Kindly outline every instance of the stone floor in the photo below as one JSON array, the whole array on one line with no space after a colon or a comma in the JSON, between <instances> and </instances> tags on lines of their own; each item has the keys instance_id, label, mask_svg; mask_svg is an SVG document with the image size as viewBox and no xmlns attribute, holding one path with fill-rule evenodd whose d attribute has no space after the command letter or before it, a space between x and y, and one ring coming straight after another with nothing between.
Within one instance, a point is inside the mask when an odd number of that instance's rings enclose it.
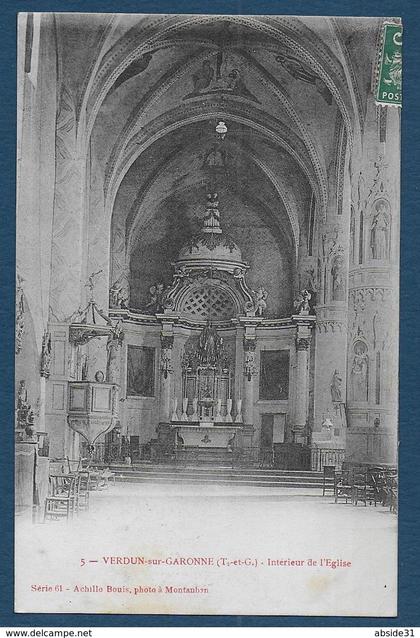
<instances>
[{"instance_id":1,"label":"stone floor","mask_svg":"<svg viewBox=\"0 0 420 638\"><path fill-rule=\"evenodd\" d=\"M396 615L397 517L382 507L334 503L333 497L316 495L313 490L300 490L205 486L117 484L107 490L91 493L91 509L69 522L62 521L32 524L23 517L16 518L16 595L18 611L138 613L361 615Z\"/></svg>"}]
</instances>

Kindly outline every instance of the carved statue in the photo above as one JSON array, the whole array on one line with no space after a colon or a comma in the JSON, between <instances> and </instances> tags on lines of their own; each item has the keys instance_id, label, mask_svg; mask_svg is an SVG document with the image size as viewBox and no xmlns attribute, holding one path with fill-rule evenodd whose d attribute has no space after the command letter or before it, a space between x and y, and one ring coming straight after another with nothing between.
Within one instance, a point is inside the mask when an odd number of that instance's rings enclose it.
<instances>
[{"instance_id":1,"label":"carved statue","mask_svg":"<svg viewBox=\"0 0 420 638\"><path fill-rule=\"evenodd\" d=\"M157 284L156 288L157 302L158 312L163 312L165 307L165 287L164 283L161 282Z\"/></svg>"},{"instance_id":2,"label":"carved statue","mask_svg":"<svg viewBox=\"0 0 420 638\"><path fill-rule=\"evenodd\" d=\"M345 301L345 284L344 261L344 257L341 255L337 255L334 259L331 269L332 283L332 301Z\"/></svg>"},{"instance_id":3,"label":"carved statue","mask_svg":"<svg viewBox=\"0 0 420 638\"><path fill-rule=\"evenodd\" d=\"M210 321L208 320L200 335L198 344L199 348L200 362L206 364L215 365L218 361L223 345L223 341L217 333L216 329L212 327Z\"/></svg>"},{"instance_id":4,"label":"carved statue","mask_svg":"<svg viewBox=\"0 0 420 638\"><path fill-rule=\"evenodd\" d=\"M310 306L309 302L312 296L308 290L304 289L298 295L294 302L294 308L298 314L308 314L310 310Z\"/></svg>"},{"instance_id":5,"label":"carved statue","mask_svg":"<svg viewBox=\"0 0 420 638\"><path fill-rule=\"evenodd\" d=\"M51 335L45 330L42 341L41 357L40 372L41 376L47 378L50 376L51 356Z\"/></svg>"},{"instance_id":6,"label":"carved statue","mask_svg":"<svg viewBox=\"0 0 420 638\"><path fill-rule=\"evenodd\" d=\"M342 391L341 393L342 378L341 374L335 369L332 379L330 389L331 387L331 396L333 402L342 402Z\"/></svg>"},{"instance_id":7,"label":"carved statue","mask_svg":"<svg viewBox=\"0 0 420 638\"><path fill-rule=\"evenodd\" d=\"M252 375L256 374L255 359L255 350L250 349L245 351L244 369L244 373L248 380L251 381Z\"/></svg>"},{"instance_id":8,"label":"carved statue","mask_svg":"<svg viewBox=\"0 0 420 638\"><path fill-rule=\"evenodd\" d=\"M358 401L367 401L368 397L368 360L367 347L363 342L359 341L354 346L354 356L351 373L352 378L353 400Z\"/></svg>"},{"instance_id":9,"label":"carved statue","mask_svg":"<svg viewBox=\"0 0 420 638\"><path fill-rule=\"evenodd\" d=\"M261 285L257 291L251 291L254 297L255 313L258 316L263 316L266 310L267 306L266 301L268 297L268 293Z\"/></svg>"},{"instance_id":10,"label":"carved statue","mask_svg":"<svg viewBox=\"0 0 420 638\"><path fill-rule=\"evenodd\" d=\"M90 292L90 298L93 302L94 297L95 279L95 278L103 272L102 268L101 270L94 272L91 273L88 277L87 282L85 285L85 287L89 288Z\"/></svg>"},{"instance_id":11,"label":"carved statue","mask_svg":"<svg viewBox=\"0 0 420 638\"><path fill-rule=\"evenodd\" d=\"M371 255L372 259L384 260L389 258L389 216L387 211L388 207L387 201L380 199L375 206L376 213L373 219L370 234L370 239Z\"/></svg>"},{"instance_id":12,"label":"carved statue","mask_svg":"<svg viewBox=\"0 0 420 638\"><path fill-rule=\"evenodd\" d=\"M107 344L107 360L106 377L108 382L118 382L119 380L117 357L117 353L118 349L122 344L124 337L121 319L115 325L108 337Z\"/></svg>"},{"instance_id":13,"label":"carved statue","mask_svg":"<svg viewBox=\"0 0 420 638\"><path fill-rule=\"evenodd\" d=\"M112 285L109 292L110 300L109 298L110 308L118 308L127 309L128 305L128 291L126 287L121 282L116 281Z\"/></svg>"}]
</instances>

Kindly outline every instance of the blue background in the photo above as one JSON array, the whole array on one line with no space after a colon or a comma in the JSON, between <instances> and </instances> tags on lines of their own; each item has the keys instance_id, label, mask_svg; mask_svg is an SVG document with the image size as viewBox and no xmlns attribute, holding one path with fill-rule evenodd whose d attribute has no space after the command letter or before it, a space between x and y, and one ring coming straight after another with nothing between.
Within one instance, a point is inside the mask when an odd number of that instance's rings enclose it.
<instances>
[{"instance_id":1,"label":"blue background","mask_svg":"<svg viewBox=\"0 0 420 638\"><path fill-rule=\"evenodd\" d=\"M418 360L420 353L420 333L417 329L419 302L418 252L420 240L419 202L420 61L419 51L420 33L420 2L415 0L397 1L376 0L260 1L249 2L213 0L187 0L150 2L122 0L112 2L85 0L71 2L38 0L16 3L3 0L0 16L0 62L1 76L0 113L0 208L1 214L0 253L0 409L0 626L262 626L420 626L420 539L419 535L420 487L420 444ZM13 614L14 575L13 570L13 470L14 390L12 386L14 351L15 219L16 56L16 15L18 11L55 11L92 12L274 14L380 16L402 16L404 28L404 84L402 142L401 273L400 385L400 501L399 524L399 616L395 619L366 618L273 616L183 616L59 614Z\"/></svg>"}]
</instances>

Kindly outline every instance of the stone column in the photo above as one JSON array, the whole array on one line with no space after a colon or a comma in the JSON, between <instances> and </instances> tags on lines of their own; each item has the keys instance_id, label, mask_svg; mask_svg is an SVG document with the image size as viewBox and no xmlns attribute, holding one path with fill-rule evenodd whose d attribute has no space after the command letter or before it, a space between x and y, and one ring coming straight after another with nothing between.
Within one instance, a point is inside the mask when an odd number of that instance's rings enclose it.
<instances>
[{"instance_id":1,"label":"stone column","mask_svg":"<svg viewBox=\"0 0 420 638\"><path fill-rule=\"evenodd\" d=\"M254 419L254 415L253 411L254 407L254 392L255 378L257 371L255 364L256 348L256 336L252 337L245 335L243 343L244 353L244 364L243 377L244 389L243 393L244 401L244 423L248 425L253 425Z\"/></svg>"},{"instance_id":2,"label":"stone column","mask_svg":"<svg viewBox=\"0 0 420 638\"><path fill-rule=\"evenodd\" d=\"M243 416L244 424L249 425L254 425L254 404L255 380L258 371L256 365L256 348L257 344L256 329L263 319L260 317L240 317L239 322L244 327L243 344L243 390L242 394L243 402Z\"/></svg>"},{"instance_id":3,"label":"stone column","mask_svg":"<svg viewBox=\"0 0 420 638\"><path fill-rule=\"evenodd\" d=\"M50 332L46 330L43 335L42 342L40 364L40 393L39 416L39 428L42 432L46 430L46 417L45 419L46 411L46 380L49 378L51 370L51 358L52 354L51 351L52 345Z\"/></svg>"},{"instance_id":4,"label":"stone column","mask_svg":"<svg viewBox=\"0 0 420 638\"><path fill-rule=\"evenodd\" d=\"M344 190L340 201L339 195L340 189L336 192L341 208L337 208L336 197L331 201L327 219L319 228L319 248L318 252L319 270L319 285L316 298L316 331L314 337L314 359L313 363L314 383L314 394L311 442L314 447L343 449L345 445L346 428L344 403L346 395L346 355L347 309L348 252L350 213L350 200L348 180L348 171L345 171ZM329 429L324 428L326 422L333 424Z\"/></svg>"},{"instance_id":5,"label":"stone column","mask_svg":"<svg viewBox=\"0 0 420 638\"><path fill-rule=\"evenodd\" d=\"M300 443L307 444L308 440L307 422L308 418L309 371L308 373L309 354L311 339L311 328L315 317L298 315L292 317L293 322L296 323L296 368L295 383L296 391L295 398L294 421L292 430L295 443Z\"/></svg>"},{"instance_id":6,"label":"stone column","mask_svg":"<svg viewBox=\"0 0 420 638\"><path fill-rule=\"evenodd\" d=\"M353 178L355 195L354 202L355 250L350 264L349 281L349 315L347 407L348 423L346 453L346 463L364 463L372 465L397 462L398 404L398 306L399 234L400 116L397 109L390 107L376 107L372 96L368 101L364 138L363 151L358 159L360 167L360 178L355 171Z\"/></svg>"},{"instance_id":7,"label":"stone column","mask_svg":"<svg viewBox=\"0 0 420 638\"><path fill-rule=\"evenodd\" d=\"M172 377L173 373L172 360L172 355L174 340L174 335L169 332L168 335L168 327L164 326L160 336L161 342L160 369L160 408L159 421L163 423L169 423L171 419L171 409Z\"/></svg>"}]
</instances>

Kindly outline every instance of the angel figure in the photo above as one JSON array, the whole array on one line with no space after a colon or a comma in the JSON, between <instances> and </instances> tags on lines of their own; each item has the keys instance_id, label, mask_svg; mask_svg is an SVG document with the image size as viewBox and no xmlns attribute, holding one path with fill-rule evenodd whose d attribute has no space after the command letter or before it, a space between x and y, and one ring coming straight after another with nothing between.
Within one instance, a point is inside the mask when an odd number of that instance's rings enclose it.
<instances>
[{"instance_id":1,"label":"angel figure","mask_svg":"<svg viewBox=\"0 0 420 638\"><path fill-rule=\"evenodd\" d=\"M255 314L258 316L263 316L267 307L266 301L268 297L268 293L261 285L257 291L252 291L254 298Z\"/></svg>"},{"instance_id":2,"label":"angel figure","mask_svg":"<svg viewBox=\"0 0 420 638\"><path fill-rule=\"evenodd\" d=\"M304 289L305 290L300 291L297 297L294 302L294 307L298 314L308 314L310 310L309 302L311 298L311 294L308 290Z\"/></svg>"}]
</instances>

